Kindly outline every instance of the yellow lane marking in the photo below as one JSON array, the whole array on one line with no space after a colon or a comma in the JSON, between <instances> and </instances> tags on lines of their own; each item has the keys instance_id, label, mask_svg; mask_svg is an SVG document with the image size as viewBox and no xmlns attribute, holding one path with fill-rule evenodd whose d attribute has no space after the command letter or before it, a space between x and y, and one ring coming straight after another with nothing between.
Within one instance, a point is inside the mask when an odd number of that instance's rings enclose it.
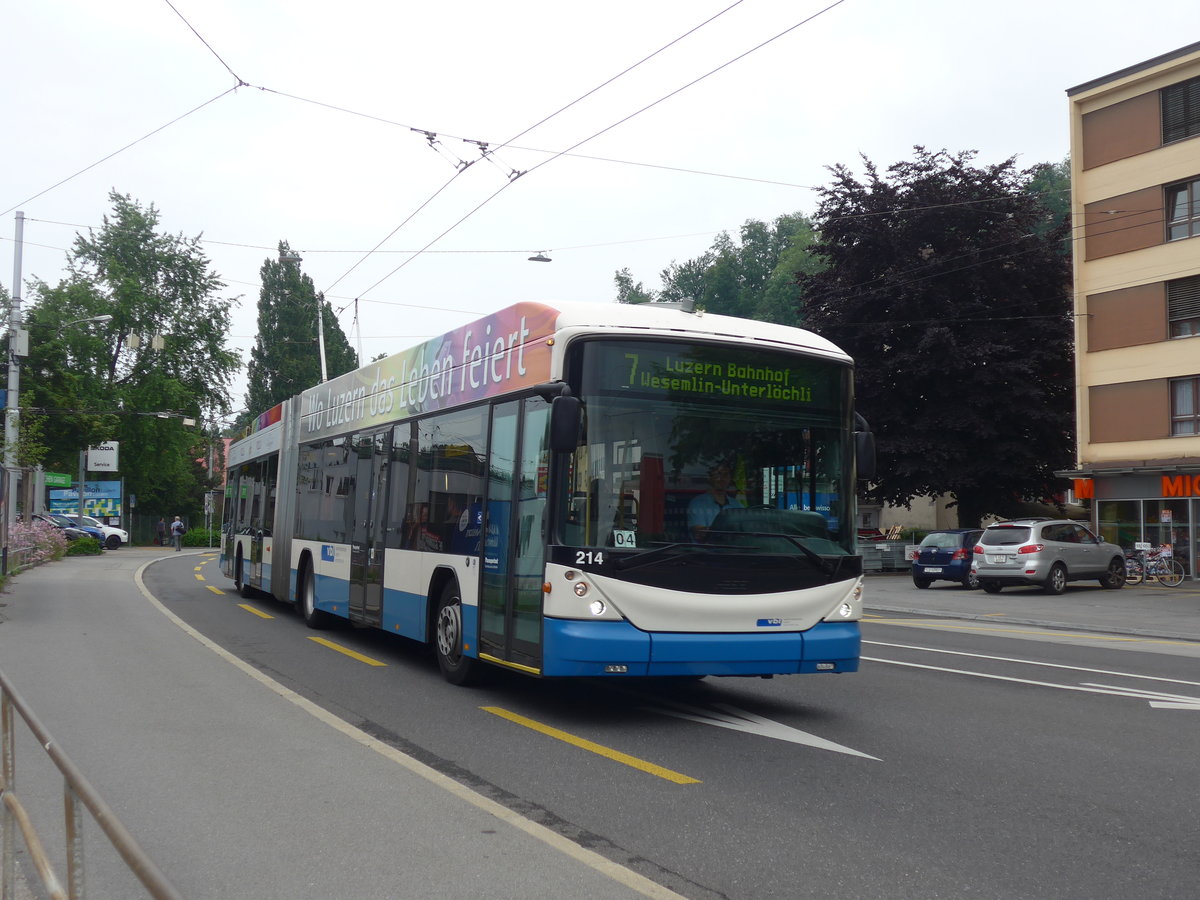
<instances>
[{"instance_id":1,"label":"yellow lane marking","mask_svg":"<svg viewBox=\"0 0 1200 900\"><path fill-rule=\"evenodd\" d=\"M203 582L207 580L202 575L198 573L193 576L199 581Z\"/></svg>"},{"instance_id":2,"label":"yellow lane marking","mask_svg":"<svg viewBox=\"0 0 1200 900\"><path fill-rule=\"evenodd\" d=\"M386 663L371 658L358 653L350 649L323 638L310 636L308 639L371 666L386 667Z\"/></svg>"},{"instance_id":3,"label":"yellow lane marking","mask_svg":"<svg viewBox=\"0 0 1200 900\"><path fill-rule=\"evenodd\" d=\"M1118 636L1095 632L1069 632L1045 630L1038 626L1031 625L1022 627L1000 628L988 626L955 625L941 620L889 619L878 617L871 620L876 623L936 630L949 630L983 632L991 634L1010 634L1073 638L1115 643L1142 643L1181 646L1193 646L1195 641L1160 639L1136 636Z\"/></svg>"},{"instance_id":4,"label":"yellow lane marking","mask_svg":"<svg viewBox=\"0 0 1200 900\"><path fill-rule=\"evenodd\" d=\"M211 585L206 585L207 589L211 591L216 594L224 596L225 592L219 588Z\"/></svg>"},{"instance_id":5,"label":"yellow lane marking","mask_svg":"<svg viewBox=\"0 0 1200 900\"><path fill-rule=\"evenodd\" d=\"M239 607L263 619L273 619L273 616L254 607L244 603L242 604L238 604Z\"/></svg>"},{"instance_id":6,"label":"yellow lane marking","mask_svg":"<svg viewBox=\"0 0 1200 900\"><path fill-rule=\"evenodd\" d=\"M699 780L659 766L568 733L498 707L485 706L480 709L505 719L580 748L678 784L700 784Z\"/></svg>"}]
</instances>

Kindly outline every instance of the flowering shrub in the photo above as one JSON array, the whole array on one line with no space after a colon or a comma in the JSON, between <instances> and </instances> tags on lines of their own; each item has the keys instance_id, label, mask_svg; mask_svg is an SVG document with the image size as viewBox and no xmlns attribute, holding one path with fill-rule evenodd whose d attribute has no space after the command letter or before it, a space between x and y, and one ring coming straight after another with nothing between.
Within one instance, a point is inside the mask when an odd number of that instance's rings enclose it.
<instances>
[{"instance_id":1,"label":"flowering shrub","mask_svg":"<svg viewBox=\"0 0 1200 900\"><path fill-rule=\"evenodd\" d=\"M12 524L9 534L10 553L15 557L11 562L11 569L28 568L59 559L66 555L68 542L62 530L39 520L29 522L18 520Z\"/></svg>"}]
</instances>

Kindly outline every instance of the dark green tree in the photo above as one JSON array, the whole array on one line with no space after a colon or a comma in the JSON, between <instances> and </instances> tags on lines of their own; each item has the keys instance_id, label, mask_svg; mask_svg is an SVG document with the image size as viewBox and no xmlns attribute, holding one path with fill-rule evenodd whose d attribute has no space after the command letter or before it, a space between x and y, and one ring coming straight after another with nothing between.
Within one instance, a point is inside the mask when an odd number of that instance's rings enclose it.
<instances>
[{"instance_id":1,"label":"dark green tree","mask_svg":"<svg viewBox=\"0 0 1200 900\"><path fill-rule=\"evenodd\" d=\"M868 159L863 181L843 166L832 167L833 183L822 190L817 220L819 239L812 249L828 263L821 272L798 274L806 324L846 349L856 360L857 407L876 430L879 450L878 482L870 493L879 501L906 506L914 497L949 494L957 500L960 523L973 526L986 514L1013 515L1023 501L1052 499L1067 486L1052 473L1073 463L1073 336L1069 257L1061 252L1069 227L1030 185L1039 169L1019 171L1012 159L996 165L974 166L974 153L931 152L917 146L914 159L894 164L883 175Z\"/></svg>"},{"instance_id":2,"label":"dark green tree","mask_svg":"<svg viewBox=\"0 0 1200 900\"><path fill-rule=\"evenodd\" d=\"M820 260L808 252L814 238L811 223L799 213L779 217L769 224L749 219L741 228L738 242L723 231L703 255L680 263L674 261L660 273L662 288L659 292L645 291L640 282L635 284L627 268L616 274L619 302L688 302L710 312L793 325L798 323L799 289L796 283L796 271L813 272L821 265Z\"/></svg>"},{"instance_id":3,"label":"dark green tree","mask_svg":"<svg viewBox=\"0 0 1200 900\"><path fill-rule=\"evenodd\" d=\"M327 372L329 379L358 368L359 362L330 305L316 290L313 280L301 271L299 254L293 253L287 241L279 241L277 258L265 260L260 269L261 286L258 304L258 328L248 367L247 413L253 416L321 382L321 368L317 326L319 304L323 323Z\"/></svg>"},{"instance_id":4,"label":"dark green tree","mask_svg":"<svg viewBox=\"0 0 1200 900\"><path fill-rule=\"evenodd\" d=\"M208 453L204 427L230 412L229 385L241 362L225 345L233 300L218 296L225 286L211 270L197 238L159 233L159 212L114 191L109 197L113 210L97 231L77 236L67 261L68 276L55 286L34 280L26 321L30 336L30 354L21 367L22 392L41 419L44 465L55 471L76 472L79 452L102 440L120 441L120 471L128 493L137 494L139 509L165 514L195 515L202 509L203 495L216 481L197 461Z\"/></svg>"},{"instance_id":5,"label":"dark green tree","mask_svg":"<svg viewBox=\"0 0 1200 900\"><path fill-rule=\"evenodd\" d=\"M1058 163L1039 163L1029 170L1026 190L1035 196L1046 211L1045 218L1035 226L1039 234L1057 233L1061 230L1067 235L1071 235L1070 227L1071 217L1071 173L1069 157ZM1068 238L1061 241L1060 250L1065 256L1071 257L1074 242Z\"/></svg>"}]
</instances>

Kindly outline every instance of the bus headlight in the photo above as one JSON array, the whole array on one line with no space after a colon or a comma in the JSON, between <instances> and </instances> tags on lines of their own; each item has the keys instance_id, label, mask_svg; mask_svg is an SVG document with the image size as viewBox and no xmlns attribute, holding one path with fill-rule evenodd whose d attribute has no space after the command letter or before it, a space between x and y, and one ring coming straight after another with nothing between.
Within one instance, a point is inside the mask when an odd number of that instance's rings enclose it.
<instances>
[{"instance_id":1,"label":"bus headlight","mask_svg":"<svg viewBox=\"0 0 1200 900\"><path fill-rule=\"evenodd\" d=\"M576 582L573 587L574 592L577 596L582 598L587 594L589 589L587 584L584 582Z\"/></svg>"},{"instance_id":2,"label":"bus headlight","mask_svg":"<svg viewBox=\"0 0 1200 900\"><path fill-rule=\"evenodd\" d=\"M604 602L598 599L592 601L589 605L589 610L593 616L603 616L607 610L607 608Z\"/></svg>"},{"instance_id":3,"label":"bus headlight","mask_svg":"<svg viewBox=\"0 0 1200 900\"><path fill-rule=\"evenodd\" d=\"M863 612L863 585L861 577L856 582L830 610L824 617L824 621L831 622L847 622L861 619Z\"/></svg>"}]
</instances>

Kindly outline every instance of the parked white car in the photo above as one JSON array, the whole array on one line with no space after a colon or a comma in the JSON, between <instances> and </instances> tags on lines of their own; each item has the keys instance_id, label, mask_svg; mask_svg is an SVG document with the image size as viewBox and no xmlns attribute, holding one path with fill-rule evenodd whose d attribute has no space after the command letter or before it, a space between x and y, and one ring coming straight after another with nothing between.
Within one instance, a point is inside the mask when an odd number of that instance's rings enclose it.
<instances>
[{"instance_id":1,"label":"parked white car","mask_svg":"<svg viewBox=\"0 0 1200 900\"><path fill-rule=\"evenodd\" d=\"M104 547L109 550L116 549L128 542L128 532L118 527L107 525L90 516L67 516L75 524L98 529L104 534Z\"/></svg>"}]
</instances>

